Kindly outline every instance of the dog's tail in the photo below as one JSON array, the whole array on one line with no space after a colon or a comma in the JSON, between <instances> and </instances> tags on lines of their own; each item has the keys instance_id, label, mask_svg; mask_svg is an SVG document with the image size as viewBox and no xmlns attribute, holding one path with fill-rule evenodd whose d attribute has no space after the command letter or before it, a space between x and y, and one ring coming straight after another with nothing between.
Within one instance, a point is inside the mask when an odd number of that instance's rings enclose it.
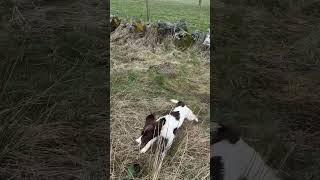
<instances>
[{"instance_id":1,"label":"dog's tail","mask_svg":"<svg viewBox=\"0 0 320 180\"><path fill-rule=\"evenodd\" d=\"M175 104L179 102L179 101L174 99L170 99L171 102L175 103Z\"/></svg>"}]
</instances>

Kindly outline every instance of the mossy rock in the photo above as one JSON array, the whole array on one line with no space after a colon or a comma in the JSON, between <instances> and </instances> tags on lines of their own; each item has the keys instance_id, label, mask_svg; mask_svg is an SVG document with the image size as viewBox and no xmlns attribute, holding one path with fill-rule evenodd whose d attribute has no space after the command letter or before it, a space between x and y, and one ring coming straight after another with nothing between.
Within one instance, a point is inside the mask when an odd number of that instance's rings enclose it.
<instances>
[{"instance_id":1,"label":"mossy rock","mask_svg":"<svg viewBox=\"0 0 320 180\"><path fill-rule=\"evenodd\" d=\"M202 32L198 30L196 30L192 32L191 35L195 41L201 42L201 43L205 40L206 36L206 33Z\"/></svg>"},{"instance_id":2,"label":"mossy rock","mask_svg":"<svg viewBox=\"0 0 320 180\"><path fill-rule=\"evenodd\" d=\"M179 21L175 23L175 32L185 31L188 32L188 30L186 20L183 19L179 20Z\"/></svg>"},{"instance_id":3,"label":"mossy rock","mask_svg":"<svg viewBox=\"0 0 320 180\"><path fill-rule=\"evenodd\" d=\"M181 31L188 31L186 22L184 21L186 20L181 20L175 23L166 22L158 21L156 25L157 26L158 34L162 36L169 35L174 35L174 33L177 33Z\"/></svg>"},{"instance_id":4,"label":"mossy rock","mask_svg":"<svg viewBox=\"0 0 320 180\"><path fill-rule=\"evenodd\" d=\"M175 34L174 43L174 44L178 49L183 50L184 50L192 46L195 42L195 41L191 34L188 33L184 31L182 31L180 32Z\"/></svg>"}]
</instances>

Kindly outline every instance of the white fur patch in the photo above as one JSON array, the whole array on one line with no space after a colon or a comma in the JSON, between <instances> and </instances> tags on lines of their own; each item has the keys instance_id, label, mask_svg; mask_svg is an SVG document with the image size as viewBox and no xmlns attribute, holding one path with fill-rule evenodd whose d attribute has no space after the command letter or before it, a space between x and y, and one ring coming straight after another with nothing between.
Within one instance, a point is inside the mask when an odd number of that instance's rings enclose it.
<instances>
[{"instance_id":1,"label":"white fur patch","mask_svg":"<svg viewBox=\"0 0 320 180\"><path fill-rule=\"evenodd\" d=\"M180 101L173 99L169 100L174 103L178 103Z\"/></svg>"},{"instance_id":2,"label":"white fur patch","mask_svg":"<svg viewBox=\"0 0 320 180\"><path fill-rule=\"evenodd\" d=\"M141 141L142 136L141 136L135 140L138 144L140 146L142 142Z\"/></svg>"},{"instance_id":3,"label":"white fur patch","mask_svg":"<svg viewBox=\"0 0 320 180\"><path fill-rule=\"evenodd\" d=\"M140 153L145 153L157 139L157 137L156 137L152 139L145 145L145 147L140 150Z\"/></svg>"}]
</instances>

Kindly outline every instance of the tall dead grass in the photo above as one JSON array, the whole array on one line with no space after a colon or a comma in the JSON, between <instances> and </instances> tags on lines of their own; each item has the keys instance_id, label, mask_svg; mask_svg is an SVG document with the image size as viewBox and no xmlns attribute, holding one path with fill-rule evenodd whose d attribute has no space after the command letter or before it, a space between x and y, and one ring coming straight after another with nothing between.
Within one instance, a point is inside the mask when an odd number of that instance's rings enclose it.
<instances>
[{"instance_id":1,"label":"tall dead grass","mask_svg":"<svg viewBox=\"0 0 320 180\"><path fill-rule=\"evenodd\" d=\"M209 156L210 152L209 139L209 105L208 101L204 100L203 96L209 97L209 68L208 59L201 55L199 51L191 50L182 52L174 48L169 39L161 44L157 42L155 34L150 34L143 37L137 37L132 34L126 29L118 28L111 36L111 149L111 169L112 179L121 179L126 178L128 165L135 163L140 163L142 170L137 179L209 179ZM179 132L172 147L163 160L157 158L158 152L155 147L144 154L139 154L139 150L134 140L139 137L147 115L152 111L159 117L172 109L173 105L169 100L171 98L177 98L186 101L198 114L201 123L196 124L186 121ZM188 79L173 89L164 85L159 85L150 75L150 67L163 65L167 63L172 64L174 71L180 72L183 67L185 72L184 76ZM172 84L178 84L182 77L182 73L173 78L163 74L156 74L162 77ZM197 85L196 89L190 88Z\"/></svg>"}]
</instances>

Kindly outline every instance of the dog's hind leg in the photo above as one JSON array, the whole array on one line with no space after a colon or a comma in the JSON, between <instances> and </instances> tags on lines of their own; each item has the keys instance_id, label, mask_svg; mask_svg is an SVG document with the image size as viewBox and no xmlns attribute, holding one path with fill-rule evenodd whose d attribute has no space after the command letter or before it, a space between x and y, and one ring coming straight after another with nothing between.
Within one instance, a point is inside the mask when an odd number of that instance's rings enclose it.
<instances>
[{"instance_id":1,"label":"dog's hind leg","mask_svg":"<svg viewBox=\"0 0 320 180\"><path fill-rule=\"evenodd\" d=\"M140 151L140 153L145 153L157 139L159 137L155 137L149 141L144 147L144 149L143 147Z\"/></svg>"},{"instance_id":2,"label":"dog's hind leg","mask_svg":"<svg viewBox=\"0 0 320 180\"><path fill-rule=\"evenodd\" d=\"M163 152L162 151L162 155L163 157L166 152L167 154L167 152L170 148L172 144L175 137L176 136L172 134L169 138L168 136L168 140Z\"/></svg>"}]
</instances>

